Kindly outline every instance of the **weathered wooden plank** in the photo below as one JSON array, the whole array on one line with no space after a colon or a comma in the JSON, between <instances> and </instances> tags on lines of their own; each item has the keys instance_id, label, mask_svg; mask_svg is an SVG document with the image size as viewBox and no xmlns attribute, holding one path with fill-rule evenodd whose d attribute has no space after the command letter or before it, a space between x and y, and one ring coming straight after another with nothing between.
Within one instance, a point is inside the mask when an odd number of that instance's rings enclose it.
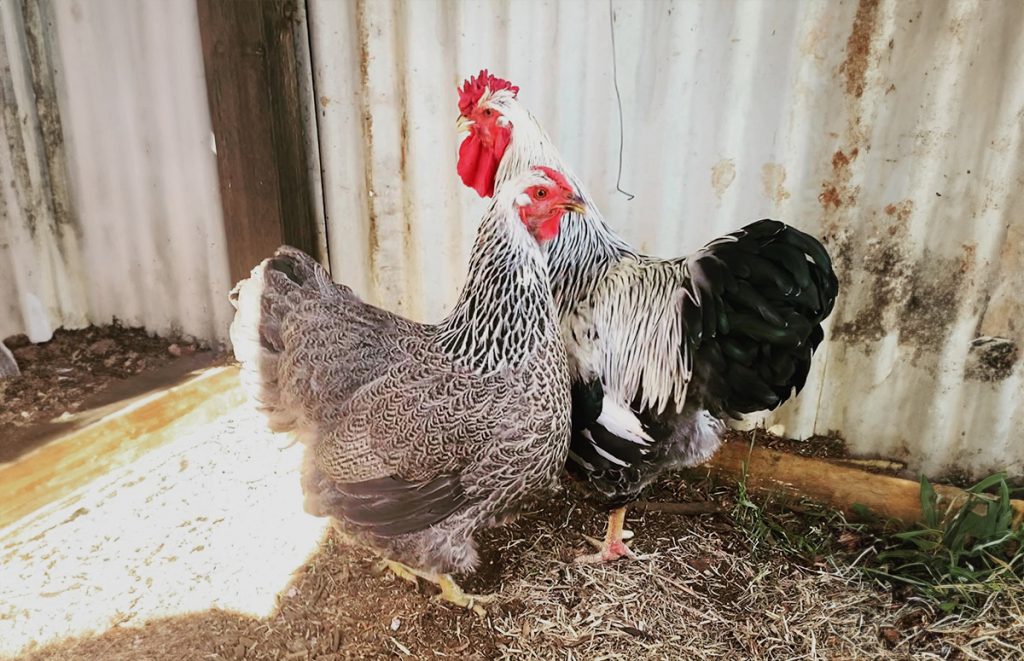
<instances>
[{"instance_id":1,"label":"weathered wooden plank","mask_svg":"<svg viewBox=\"0 0 1024 661\"><path fill-rule=\"evenodd\" d=\"M147 452L182 434L221 416L231 409L244 403L246 397L239 385L237 366L212 368L182 384L153 394L6 464L0 464L0 529L72 492L115 467L129 464Z\"/></svg>"},{"instance_id":2,"label":"weathered wooden plank","mask_svg":"<svg viewBox=\"0 0 1024 661\"><path fill-rule=\"evenodd\" d=\"M820 459L808 458L774 450L749 446L738 441L725 444L711 460L701 467L716 476L736 481L742 478L746 470L746 487L759 491L783 495L793 498L808 498L853 515L855 505L862 505L879 517L899 521L905 524L913 524L921 521L920 488L918 482L887 475L868 472L851 466ZM956 508L963 504L968 496L964 490L948 485L934 484L941 508ZM1016 521L1018 525L1024 514L1024 501L1014 500L1012 504L1017 513Z\"/></svg>"},{"instance_id":3,"label":"weathered wooden plank","mask_svg":"<svg viewBox=\"0 0 1024 661\"><path fill-rule=\"evenodd\" d=\"M316 255L315 222L307 177L306 148L299 92L293 24L296 14L295 0L264 0L249 2L224 2L220 0L197 0L209 105L216 146L218 170L231 276L234 281L246 276L252 267L284 242Z\"/></svg>"}]
</instances>

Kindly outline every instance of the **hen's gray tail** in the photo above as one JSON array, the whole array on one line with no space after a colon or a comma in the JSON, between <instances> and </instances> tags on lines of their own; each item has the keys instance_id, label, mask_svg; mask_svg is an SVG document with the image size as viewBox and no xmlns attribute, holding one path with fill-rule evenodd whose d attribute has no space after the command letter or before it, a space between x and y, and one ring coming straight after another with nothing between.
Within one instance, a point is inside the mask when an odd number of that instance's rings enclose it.
<instances>
[{"instance_id":1,"label":"hen's gray tail","mask_svg":"<svg viewBox=\"0 0 1024 661\"><path fill-rule=\"evenodd\" d=\"M312 296L319 297L322 288L331 286L330 276L312 257L297 249L282 245L273 255L255 267L248 278L241 281L230 291L229 298L236 311L229 330L235 356L242 367L242 383L259 410L266 415L271 429L280 432L293 430L297 423L298 407L289 405L279 383L279 364L286 348L285 325L290 315Z\"/></svg>"}]
</instances>

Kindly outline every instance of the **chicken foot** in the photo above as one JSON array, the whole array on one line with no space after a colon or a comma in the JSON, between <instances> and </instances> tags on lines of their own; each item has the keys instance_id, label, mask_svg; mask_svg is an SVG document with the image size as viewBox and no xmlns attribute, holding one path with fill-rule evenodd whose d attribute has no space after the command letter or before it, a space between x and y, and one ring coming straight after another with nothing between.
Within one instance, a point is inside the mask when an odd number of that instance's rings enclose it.
<instances>
[{"instance_id":1,"label":"chicken foot","mask_svg":"<svg viewBox=\"0 0 1024 661\"><path fill-rule=\"evenodd\" d=\"M437 585L441 591L435 598L472 610L481 617L486 617L486 611L480 604L492 603L495 599L495 595L479 595L465 593L449 574L441 574L419 570L396 561L385 560L386 566L398 577L417 585L420 578Z\"/></svg>"},{"instance_id":2,"label":"chicken foot","mask_svg":"<svg viewBox=\"0 0 1024 661\"><path fill-rule=\"evenodd\" d=\"M633 551L626 545L624 540L630 539L633 535L630 531L623 529L626 511L626 506L614 510L610 513L604 542L587 537L588 541L598 549L597 553L575 557L575 563L588 564L596 564L614 561L622 557L637 558Z\"/></svg>"}]
</instances>

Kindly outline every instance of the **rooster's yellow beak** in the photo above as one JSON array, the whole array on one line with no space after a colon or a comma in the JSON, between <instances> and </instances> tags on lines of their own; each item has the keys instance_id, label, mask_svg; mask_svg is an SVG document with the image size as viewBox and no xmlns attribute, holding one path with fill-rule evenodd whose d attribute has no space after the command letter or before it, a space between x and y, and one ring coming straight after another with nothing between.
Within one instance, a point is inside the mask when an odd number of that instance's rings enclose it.
<instances>
[{"instance_id":1,"label":"rooster's yellow beak","mask_svg":"<svg viewBox=\"0 0 1024 661\"><path fill-rule=\"evenodd\" d=\"M460 114L457 120L456 124L456 128L459 133L469 131L470 127L475 123L465 116Z\"/></svg>"},{"instance_id":2,"label":"rooster's yellow beak","mask_svg":"<svg viewBox=\"0 0 1024 661\"><path fill-rule=\"evenodd\" d=\"M565 210L582 215L586 214L586 203L581 197L574 195L563 205Z\"/></svg>"}]
</instances>

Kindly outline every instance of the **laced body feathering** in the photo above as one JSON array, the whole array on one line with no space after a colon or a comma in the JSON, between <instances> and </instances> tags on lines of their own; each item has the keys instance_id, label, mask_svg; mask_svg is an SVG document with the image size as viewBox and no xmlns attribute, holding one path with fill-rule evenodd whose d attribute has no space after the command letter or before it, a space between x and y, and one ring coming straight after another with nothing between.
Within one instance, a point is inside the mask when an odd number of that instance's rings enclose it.
<instances>
[{"instance_id":1,"label":"laced body feathering","mask_svg":"<svg viewBox=\"0 0 1024 661\"><path fill-rule=\"evenodd\" d=\"M361 301L347 286L334 284L320 265L300 251L284 247L258 267L231 295L238 311L230 334L247 383L274 430L292 431L308 446L302 480L309 512L335 518L346 535L391 559L433 572L468 571L477 563L473 532L511 517L530 495L553 486L566 458L569 433L569 391L566 358L547 281L547 268L539 247L514 215L509 194L497 197L477 233L465 287L455 309L438 325L416 323Z\"/></svg>"}]
</instances>

